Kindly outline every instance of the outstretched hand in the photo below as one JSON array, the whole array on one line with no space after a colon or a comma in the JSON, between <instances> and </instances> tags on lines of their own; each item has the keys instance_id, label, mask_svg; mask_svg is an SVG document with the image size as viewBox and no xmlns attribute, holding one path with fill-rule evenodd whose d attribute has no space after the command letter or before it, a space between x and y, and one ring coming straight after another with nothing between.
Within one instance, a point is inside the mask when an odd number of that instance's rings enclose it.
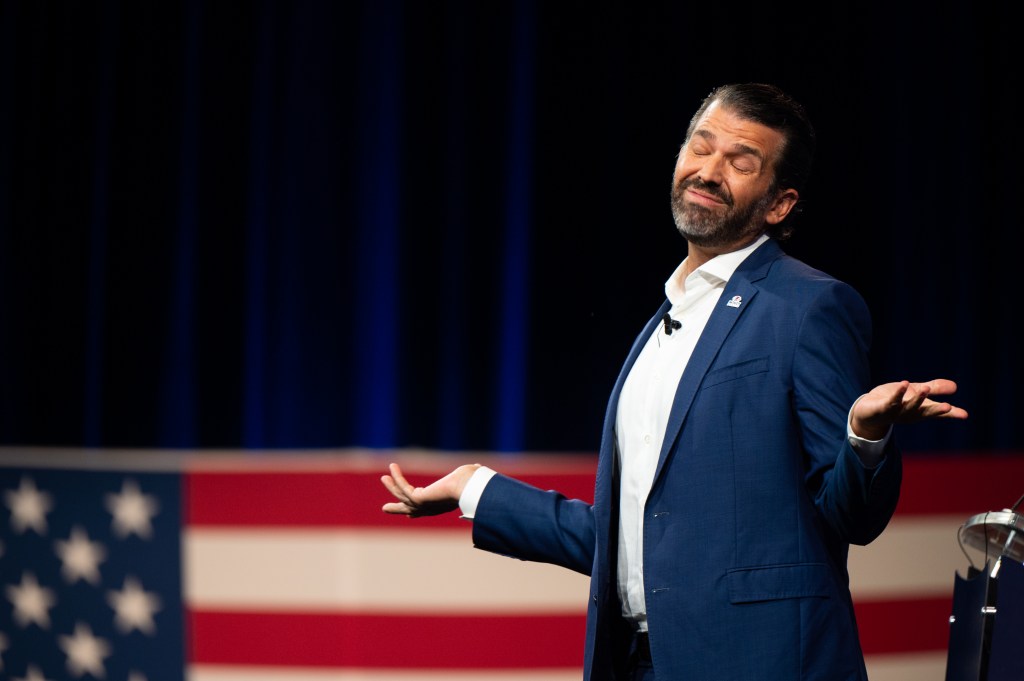
<instances>
[{"instance_id":1,"label":"outstretched hand","mask_svg":"<svg viewBox=\"0 0 1024 681\"><path fill-rule=\"evenodd\" d=\"M852 410L851 424L854 434L869 440L882 439L892 425L914 423L927 419L940 418L965 419L969 416L965 410L945 402L933 400L930 396L944 396L954 394L957 388L956 383L947 379L935 379L921 383L912 383L907 380L879 385L864 395L857 401Z\"/></svg>"},{"instance_id":2,"label":"outstretched hand","mask_svg":"<svg viewBox=\"0 0 1024 681\"><path fill-rule=\"evenodd\" d=\"M392 462L389 466L390 475L383 475L380 480L388 490L398 501L384 504L382 510L387 513L404 515L415 517L439 515L456 509L463 490L469 479L480 465L470 464L460 466L444 477L425 487L414 487L404 477L398 464Z\"/></svg>"}]
</instances>

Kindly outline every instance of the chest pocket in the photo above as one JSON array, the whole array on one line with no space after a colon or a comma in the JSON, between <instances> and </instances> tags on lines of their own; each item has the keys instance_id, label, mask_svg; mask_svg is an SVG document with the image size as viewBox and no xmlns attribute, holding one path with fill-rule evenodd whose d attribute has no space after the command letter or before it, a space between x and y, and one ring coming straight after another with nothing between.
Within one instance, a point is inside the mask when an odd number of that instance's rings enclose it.
<instances>
[{"instance_id":1,"label":"chest pocket","mask_svg":"<svg viewBox=\"0 0 1024 681\"><path fill-rule=\"evenodd\" d=\"M751 375L768 372L770 366L769 357L765 356L749 360L710 371L704 378L702 389L706 389L724 383L740 379Z\"/></svg>"}]
</instances>

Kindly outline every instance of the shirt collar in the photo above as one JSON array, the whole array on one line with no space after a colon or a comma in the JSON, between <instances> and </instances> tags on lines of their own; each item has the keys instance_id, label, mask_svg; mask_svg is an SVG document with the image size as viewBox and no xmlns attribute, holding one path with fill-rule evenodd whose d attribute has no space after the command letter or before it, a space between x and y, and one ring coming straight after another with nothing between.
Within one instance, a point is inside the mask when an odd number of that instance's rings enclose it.
<instances>
[{"instance_id":1,"label":"shirt collar","mask_svg":"<svg viewBox=\"0 0 1024 681\"><path fill-rule=\"evenodd\" d=\"M689 278L700 276L713 284L723 284L727 282L739 266L752 252L769 239L768 234L762 234L759 238L744 248L716 256L699 267L690 274ZM685 258L664 284L666 296L673 305L680 304L684 298L685 290L685 283L681 278L688 258Z\"/></svg>"}]
</instances>

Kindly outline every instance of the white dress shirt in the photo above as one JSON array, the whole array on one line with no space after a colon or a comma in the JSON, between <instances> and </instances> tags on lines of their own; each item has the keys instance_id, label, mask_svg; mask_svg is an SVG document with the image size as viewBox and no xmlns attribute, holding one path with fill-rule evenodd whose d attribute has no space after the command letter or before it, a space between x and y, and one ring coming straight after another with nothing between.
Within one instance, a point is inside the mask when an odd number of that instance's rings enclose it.
<instances>
[{"instance_id":1,"label":"white dress shirt","mask_svg":"<svg viewBox=\"0 0 1024 681\"><path fill-rule=\"evenodd\" d=\"M643 518L644 506L652 485L665 434L668 418L682 374L705 326L729 279L743 260L769 237L763 236L743 249L714 257L683 278L687 260L683 261L665 283L665 294L671 305L669 315L682 326L668 334L663 324L659 324L642 349L623 385L616 414L616 437L621 477L619 504L618 587L624 617L637 623L641 630L646 630L643 572Z\"/></svg>"}]
</instances>

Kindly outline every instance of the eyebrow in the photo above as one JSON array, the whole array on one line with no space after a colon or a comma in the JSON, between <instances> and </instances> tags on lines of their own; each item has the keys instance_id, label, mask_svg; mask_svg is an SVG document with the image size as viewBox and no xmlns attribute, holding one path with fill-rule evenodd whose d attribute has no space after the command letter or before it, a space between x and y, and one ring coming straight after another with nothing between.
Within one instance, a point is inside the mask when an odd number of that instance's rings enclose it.
<instances>
[{"instance_id":1,"label":"eyebrow","mask_svg":"<svg viewBox=\"0 0 1024 681\"><path fill-rule=\"evenodd\" d=\"M731 152L734 155L750 155L755 157L763 163L765 159L760 149L741 143L737 143L733 145ZM713 132L703 129L699 129L694 131L694 136L699 136L710 142L718 138Z\"/></svg>"}]
</instances>

